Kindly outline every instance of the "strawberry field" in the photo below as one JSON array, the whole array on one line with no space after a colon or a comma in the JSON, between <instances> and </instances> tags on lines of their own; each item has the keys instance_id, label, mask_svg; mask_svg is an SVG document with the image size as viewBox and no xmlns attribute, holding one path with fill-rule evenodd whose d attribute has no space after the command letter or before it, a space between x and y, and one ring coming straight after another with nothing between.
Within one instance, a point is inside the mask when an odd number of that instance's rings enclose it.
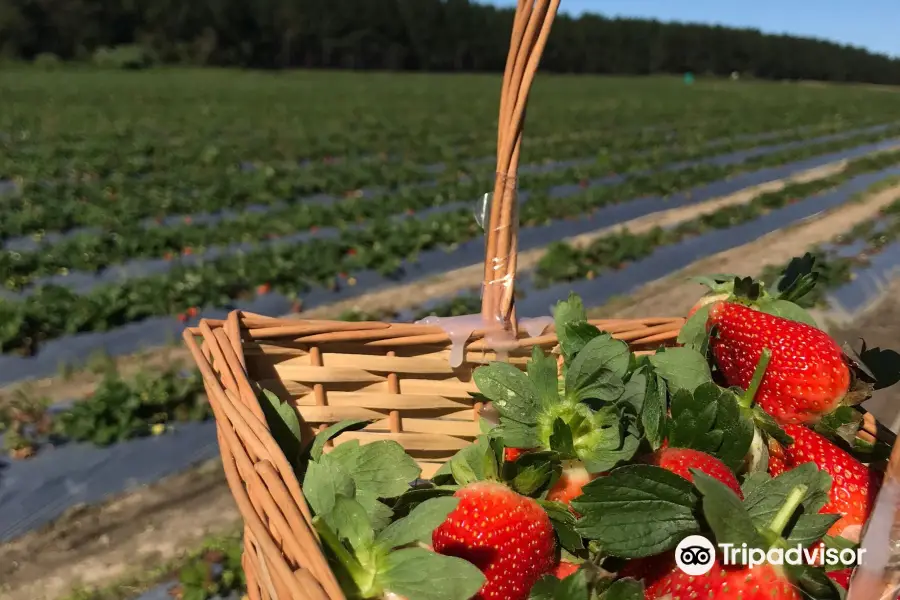
<instances>
[{"instance_id":1,"label":"strawberry field","mask_svg":"<svg viewBox=\"0 0 900 600\"><path fill-rule=\"evenodd\" d=\"M496 77L321 73L270 74L186 69L130 72L0 70L0 325L0 383L10 389L34 378L81 378L98 356L109 362L145 351L151 356L202 317L222 317L235 307L270 315L323 314L345 320L414 320L429 316L475 313L479 280L465 272L483 258L483 231L475 215L480 197L492 187L499 83ZM806 309L856 311L876 298L899 264L900 104L895 93L849 86L811 87L776 83L697 81L692 87L668 78L625 79L549 76L538 78L530 103L519 178L520 262L517 303L520 316L543 317L573 290L597 307L700 261L890 193L877 213L802 246L815 256L819 285L799 303ZM43 398L39 392L10 393L0 398L0 430L7 456L0 463L0 541L9 542L47 525L74 505L96 505L216 457L216 433L196 374L179 363L123 373L96 367L89 391ZM215 592L240 588L241 575L227 544L216 549L230 580ZM773 283L784 270L791 254L759 264L763 280ZM213 563L205 553L185 571L187 589L203 588L188 581Z\"/></svg>"}]
</instances>

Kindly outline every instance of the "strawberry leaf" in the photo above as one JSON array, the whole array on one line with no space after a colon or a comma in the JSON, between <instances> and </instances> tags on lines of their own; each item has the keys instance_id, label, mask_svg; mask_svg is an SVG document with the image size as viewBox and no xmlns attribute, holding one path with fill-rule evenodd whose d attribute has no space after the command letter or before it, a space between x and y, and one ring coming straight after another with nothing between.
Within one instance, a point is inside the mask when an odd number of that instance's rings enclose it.
<instances>
[{"instance_id":1,"label":"strawberry leaf","mask_svg":"<svg viewBox=\"0 0 900 600\"><path fill-rule=\"evenodd\" d=\"M371 524L375 531L379 531L388 525L394 515L393 510L388 506L380 501L374 494L364 491L357 491L354 498L365 510Z\"/></svg>"},{"instance_id":2,"label":"strawberry leaf","mask_svg":"<svg viewBox=\"0 0 900 600\"><path fill-rule=\"evenodd\" d=\"M840 406L822 417L820 421L815 424L814 430L823 435L833 440L840 440L845 444L851 446L856 438L863 420L863 413L850 406Z\"/></svg>"},{"instance_id":3,"label":"strawberry leaf","mask_svg":"<svg viewBox=\"0 0 900 600\"><path fill-rule=\"evenodd\" d=\"M352 498L357 490L352 478L341 465L331 460L330 455L324 455L321 460L309 463L303 482L304 495L313 511L317 516L323 516L331 512L335 505L338 495Z\"/></svg>"},{"instance_id":4,"label":"strawberry leaf","mask_svg":"<svg viewBox=\"0 0 900 600\"><path fill-rule=\"evenodd\" d=\"M844 563L840 561L840 551L847 549L854 550L859 549L860 544L841 536L834 536L824 535L822 541L826 549L831 549L837 552L837 556L838 560L833 565L826 561L825 568L826 572L830 571L834 571L857 566L853 560L849 563Z\"/></svg>"},{"instance_id":5,"label":"strawberry leaf","mask_svg":"<svg viewBox=\"0 0 900 600\"><path fill-rule=\"evenodd\" d=\"M438 527L457 506L459 502L458 498L450 496L433 498L422 503L412 510L409 515L392 523L380 532L374 541L386 549L392 549L419 541L430 543L433 531Z\"/></svg>"},{"instance_id":6,"label":"strawberry leaf","mask_svg":"<svg viewBox=\"0 0 900 600\"><path fill-rule=\"evenodd\" d=\"M658 352L650 357L650 362L659 374L673 391L684 389L691 392L700 385L712 381L712 376L705 356L690 348L668 348L663 352Z\"/></svg>"},{"instance_id":7,"label":"strawberry leaf","mask_svg":"<svg viewBox=\"0 0 900 600\"><path fill-rule=\"evenodd\" d=\"M811 291L815 285L819 274L814 270L815 264L815 258L812 254L807 252L803 257L793 257L776 284L777 298L793 302L803 297Z\"/></svg>"},{"instance_id":8,"label":"strawberry leaf","mask_svg":"<svg viewBox=\"0 0 900 600\"><path fill-rule=\"evenodd\" d=\"M706 286L713 292L719 292L730 291L736 278L739 279L739 276L732 274L714 274L712 275L698 276L689 278L689 280Z\"/></svg>"},{"instance_id":9,"label":"strawberry leaf","mask_svg":"<svg viewBox=\"0 0 900 600\"><path fill-rule=\"evenodd\" d=\"M807 486L807 491L802 502L803 510L808 514L817 513L828 501L828 493L831 483L831 478L826 472L818 470L814 463L804 463L795 468L767 481L756 487L745 497L744 506L758 528L766 527L784 504L793 489L801 485Z\"/></svg>"},{"instance_id":10,"label":"strawberry leaf","mask_svg":"<svg viewBox=\"0 0 900 600\"><path fill-rule=\"evenodd\" d=\"M269 429L278 445L291 465L297 468L300 462L301 452L301 430L299 418L296 409L289 403L284 401L271 391L261 387L257 396Z\"/></svg>"},{"instance_id":11,"label":"strawberry leaf","mask_svg":"<svg viewBox=\"0 0 900 600\"><path fill-rule=\"evenodd\" d=\"M576 530L589 540L597 540L604 552L623 558L637 558L655 555L675 547L682 538L701 530L694 514L698 506L698 499L693 485L684 478L659 467L648 465L628 465L615 470L608 475L596 479L585 486L582 495L571 503L573 508L582 515L576 523Z\"/></svg>"},{"instance_id":12,"label":"strawberry leaf","mask_svg":"<svg viewBox=\"0 0 900 600\"><path fill-rule=\"evenodd\" d=\"M667 436L666 420L667 404L666 383L664 379L651 368L647 368L646 384L640 417L645 437L652 448L657 451Z\"/></svg>"},{"instance_id":13,"label":"strawberry leaf","mask_svg":"<svg viewBox=\"0 0 900 600\"><path fill-rule=\"evenodd\" d=\"M738 401L734 394L710 382L699 386L691 393L682 389L673 396L671 404L671 417L667 426L669 444L673 447L690 448L714 455L735 471L740 468L751 446L754 432L753 423L742 414Z\"/></svg>"},{"instance_id":14,"label":"strawberry leaf","mask_svg":"<svg viewBox=\"0 0 900 600\"><path fill-rule=\"evenodd\" d=\"M345 431L360 429L372 421L366 420L357 420L346 420L333 424L317 434L309 450L309 455L310 459L315 461L320 459L323 453L326 443L339 435Z\"/></svg>"},{"instance_id":15,"label":"strawberry leaf","mask_svg":"<svg viewBox=\"0 0 900 600\"><path fill-rule=\"evenodd\" d=\"M836 583L828 577L824 569L805 565L787 565L783 567L788 576L799 589L806 595L817 600L841 600L844 596L843 589Z\"/></svg>"},{"instance_id":16,"label":"strawberry leaf","mask_svg":"<svg viewBox=\"0 0 900 600\"><path fill-rule=\"evenodd\" d=\"M616 404L637 415L641 414L644 402L647 384L647 375L641 371L637 371L632 373L625 385L624 391L617 401Z\"/></svg>"},{"instance_id":17,"label":"strawberry leaf","mask_svg":"<svg viewBox=\"0 0 900 600\"><path fill-rule=\"evenodd\" d=\"M553 473L553 465L549 462L539 464L530 465L519 471L514 478L512 482L512 487L519 493L523 495L530 496L534 494L548 483Z\"/></svg>"},{"instance_id":18,"label":"strawberry leaf","mask_svg":"<svg viewBox=\"0 0 900 600\"><path fill-rule=\"evenodd\" d=\"M581 439L579 442L578 457L584 461L586 469L591 473L606 472L633 458L639 447L642 438L635 424L626 420L615 422L612 426L600 427L599 422L595 421L598 426L587 438L582 448Z\"/></svg>"},{"instance_id":19,"label":"strawberry leaf","mask_svg":"<svg viewBox=\"0 0 900 600\"><path fill-rule=\"evenodd\" d=\"M565 381L566 392L568 397L575 400L595 399L613 401L619 398L624 390L623 379L627 372L630 362L630 351L627 344L613 338L607 333L588 342L572 361L567 370Z\"/></svg>"},{"instance_id":20,"label":"strawberry leaf","mask_svg":"<svg viewBox=\"0 0 900 600\"><path fill-rule=\"evenodd\" d=\"M357 553L367 552L374 541L374 531L365 510L356 500L343 496L338 496L332 510L323 516L324 520L340 540L346 540Z\"/></svg>"},{"instance_id":21,"label":"strawberry leaf","mask_svg":"<svg viewBox=\"0 0 900 600\"><path fill-rule=\"evenodd\" d=\"M453 496L460 487L455 485L435 485L430 482L426 482L415 488L411 488L397 499L392 506L393 514L398 518L402 518L409 514L413 509L424 502L434 498Z\"/></svg>"},{"instance_id":22,"label":"strawberry leaf","mask_svg":"<svg viewBox=\"0 0 900 600\"><path fill-rule=\"evenodd\" d=\"M757 488L771 479L771 476L765 472L754 472L747 476L741 486L742 493L745 498Z\"/></svg>"},{"instance_id":23,"label":"strawberry leaf","mask_svg":"<svg viewBox=\"0 0 900 600\"><path fill-rule=\"evenodd\" d=\"M560 600L589 600L589 588L587 574L584 569L581 569L559 581L554 598Z\"/></svg>"},{"instance_id":24,"label":"strawberry leaf","mask_svg":"<svg viewBox=\"0 0 900 600\"><path fill-rule=\"evenodd\" d=\"M330 453L322 458L329 458L338 463L354 481L358 491L369 492L380 498L392 498L402 495L408 488L410 483L419 477L421 470L413 458L408 455L400 444L391 440L383 440L363 445L354 440L339 445Z\"/></svg>"},{"instance_id":25,"label":"strawberry leaf","mask_svg":"<svg viewBox=\"0 0 900 600\"><path fill-rule=\"evenodd\" d=\"M570 293L569 297L564 301L559 301L553 311L553 315L557 330L562 325L569 323L587 322L587 315L584 305L580 297L574 293Z\"/></svg>"},{"instance_id":26,"label":"strawberry leaf","mask_svg":"<svg viewBox=\"0 0 900 600\"><path fill-rule=\"evenodd\" d=\"M600 596L600 600L644 600L644 587L642 582L628 578L624 578L616 581Z\"/></svg>"},{"instance_id":27,"label":"strawberry leaf","mask_svg":"<svg viewBox=\"0 0 900 600\"><path fill-rule=\"evenodd\" d=\"M709 342L709 333L707 329L707 324L709 313L712 307L712 304L706 304L698 309L684 324L681 329L678 336L677 341L684 346L694 350L702 355L706 355Z\"/></svg>"},{"instance_id":28,"label":"strawberry leaf","mask_svg":"<svg viewBox=\"0 0 900 600\"><path fill-rule=\"evenodd\" d=\"M868 348L864 340L861 340L861 349L857 352L848 344L844 344L843 349L845 353L851 360L857 371L857 375L873 385L875 390L882 389L893 385L900 381L900 354L893 350L883 350L877 347L873 348Z\"/></svg>"},{"instance_id":29,"label":"strawberry leaf","mask_svg":"<svg viewBox=\"0 0 900 600\"><path fill-rule=\"evenodd\" d=\"M794 546L801 545L807 548L819 540L825 535L832 525L840 519L842 515L836 514L801 514L790 528L790 532L785 538L789 546Z\"/></svg>"},{"instance_id":30,"label":"strawberry leaf","mask_svg":"<svg viewBox=\"0 0 900 600\"><path fill-rule=\"evenodd\" d=\"M532 357L527 366L527 375L535 389L537 398L543 407L549 407L559 403L560 399L558 388L557 365L553 358L544 354L540 347L534 346L532 353Z\"/></svg>"},{"instance_id":31,"label":"strawberry leaf","mask_svg":"<svg viewBox=\"0 0 900 600\"><path fill-rule=\"evenodd\" d=\"M758 429L772 438L781 444L786 446L793 443L793 438L785 432L772 416L767 413L759 406L753 406L751 413L751 417L755 425Z\"/></svg>"},{"instance_id":32,"label":"strawberry leaf","mask_svg":"<svg viewBox=\"0 0 900 600\"><path fill-rule=\"evenodd\" d=\"M738 547L745 543L751 548L765 548L765 541L758 531L754 521L746 511L739 497L723 483L697 469L691 469L695 486L702 495L702 505L703 515L713 532L718 544L731 544Z\"/></svg>"},{"instance_id":33,"label":"strawberry leaf","mask_svg":"<svg viewBox=\"0 0 900 600\"><path fill-rule=\"evenodd\" d=\"M854 438L852 446L848 450L853 456L862 462L869 463L873 463L886 460L890 457L892 450L892 446L884 441L877 439L872 443L858 437Z\"/></svg>"},{"instance_id":34,"label":"strawberry leaf","mask_svg":"<svg viewBox=\"0 0 900 600\"><path fill-rule=\"evenodd\" d=\"M558 538L561 547L567 551L573 553L577 553L585 548L581 535L576 532L575 525L576 519L567 506L559 502L543 500L538 500L538 502L545 511L550 519Z\"/></svg>"},{"instance_id":35,"label":"strawberry leaf","mask_svg":"<svg viewBox=\"0 0 900 600\"><path fill-rule=\"evenodd\" d=\"M564 359L568 363L592 340L603 335L597 327L586 322L569 322L557 327L559 343Z\"/></svg>"},{"instance_id":36,"label":"strawberry leaf","mask_svg":"<svg viewBox=\"0 0 900 600\"><path fill-rule=\"evenodd\" d=\"M401 596L421 600L467 600L475 595L485 582L485 578L482 572L472 564L460 558L445 556L420 548L407 548L390 553L379 566L378 581L383 588Z\"/></svg>"},{"instance_id":37,"label":"strawberry leaf","mask_svg":"<svg viewBox=\"0 0 900 600\"><path fill-rule=\"evenodd\" d=\"M806 310L794 303L783 299L765 299L756 303L756 308L762 312L794 321L804 323L813 327L818 327L815 321L812 317Z\"/></svg>"},{"instance_id":38,"label":"strawberry leaf","mask_svg":"<svg viewBox=\"0 0 900 600\"><path fill-rule=\"evenodd\" d=\"M552 426L552 431L549 442L549 447L552 448L562 456L575 456L575 449L573 435L571 428L562 418L556 418Z\"/></svg>"},{"instance_id":39,"label":"strawberry leaf","mask_svg":"<svg viewBox=\"0 0 900 600\"><path fill-rule=\"evenodd\" d=\"M733 292L734 296L748 300L754 303L760 299L763 293L761 282L756 281L751 277L743 277L735 276L733 283Z\"/></svg>"},{"instance_id":40,"label":"strawberry leaf","mask_svg":"<svg viewBox=\"0 0 900 600\"><path fill-rule=\"evenodd\" d=\"M473 378L481 394L492 402L494 406L501 416L528 425L535 425L541 402L534 384L525 373L509 363L495 362L476 369L473 374Z\"/></svg>"},{"instance_id":41,"label":"strawberry leaf","mask_svg":"<svg viewBox=\"0 0 900 600\"><path fill-rule=\"evenodd\" d=\"M505 417L500 419L500 424L494 428L492 435L501 440L505 447L514 448L531 448L538 447L542 445L537 429L534 426L521 423Z\"/></svg>"}]
</instances>

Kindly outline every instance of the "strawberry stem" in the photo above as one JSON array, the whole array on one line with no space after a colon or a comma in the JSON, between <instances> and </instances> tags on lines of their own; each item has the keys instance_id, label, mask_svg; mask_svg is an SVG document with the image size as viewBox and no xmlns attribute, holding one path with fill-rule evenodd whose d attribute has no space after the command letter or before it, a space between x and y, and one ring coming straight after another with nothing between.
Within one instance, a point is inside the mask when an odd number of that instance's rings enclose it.
<instances>
[{"instance_id":1,"label":"strawberry stem","mask_svg":"<svg viewBox=\"0 0 900 600\"><path fill-rule=\"evenodd\" d=\"M762 381L771 358L771 352L768 348L764 348L761 353L760 357L749 385L742 397L740 401L741 406L745 408L750 408L754 405L754 400Z\"/></svg>"},{"instance_id":2,"label":"strawberry stem","mask_svg":"<svg viewBox=\"0 0 900 600\"><path fill-rule=\"evenodd\" d=\"M780 538L784 529L793 515L804 499L808 489L807 485L799 485L791 490L783 505L769 524L768 529L776 538Z\"/></svg>"},{"instance_id":3,"label":"strawberry stem","mask_svg":"<svg viewBox=\"0 0 900 600\"><path fill-rule=\"evenodd\" d=\"M321 519L317 517L313 519L313 524L321 539L333 554L338 561L345 569L359 589L363 590L370 586L371 577L366 571L354 555L350 553L332 529Z\"/></svg>"}]
</instances>

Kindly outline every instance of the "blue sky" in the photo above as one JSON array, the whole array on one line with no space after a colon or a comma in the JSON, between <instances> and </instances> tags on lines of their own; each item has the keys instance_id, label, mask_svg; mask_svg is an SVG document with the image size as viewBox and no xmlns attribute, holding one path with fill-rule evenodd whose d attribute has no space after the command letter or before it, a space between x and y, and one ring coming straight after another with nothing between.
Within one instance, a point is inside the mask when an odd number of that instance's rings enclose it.
<instances>
[{"instance_id":1,"label":"blue sky","mask_svg":"<svg viewBox=\"0 0 900 600\"><path fill-rule=\"evenodd\" d=\"M873 51L900 57L900 0L754 0L750 2L738 2L731 0L561 0L560 11L576 14L591 12L610 17L616 16L658 19L664 21L696 22L755 28L769 33L785 33L827 39L841 43L865 47ZM501 6L515 6L516 0L482 0Z\"/></svg>"}]
</instances>

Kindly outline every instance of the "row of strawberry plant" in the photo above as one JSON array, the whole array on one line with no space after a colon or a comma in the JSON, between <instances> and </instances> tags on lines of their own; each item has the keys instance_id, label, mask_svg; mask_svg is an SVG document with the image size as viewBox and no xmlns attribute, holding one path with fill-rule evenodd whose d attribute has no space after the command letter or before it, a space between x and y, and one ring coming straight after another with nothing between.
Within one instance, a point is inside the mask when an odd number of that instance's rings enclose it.
<instances>
[{"instance_id":1,"label":"row of strawberry plant","mask_svg":"<svg viewBox=\"0 0 900 600\"><path fill-rule=\"evenodd\" d=\"M826 307L828 292L854 281L854 273L865 269L871 265L873 257L883 252L890 246L895 245L900 238L900 198L880 211L876 219L864 222L837 236L828 243L811 247L808 253L809 260L813 261L816 280L816 287L797 303L805 308ZM776 281L778 276L788 265L770 265L765 268L760 279L770 286Z\"/></svg>"},{"instance_id":2,"label":"row of strawberry plant","mask_svg":"<svg viewBox=\"0 0 900 600\"><path fill-rule=\"evenodd\" d=\"M154 217L160 220L167 215L238 209L250 205L272 205L287 202L286 210L297 210L297 204L319 206L322 201L304 202L307 195L316 191L319 185L307 186L308 181L295 169L272 169L263 172L249 173L224 173L210 180L199 180L183 170L175 181L160 185L141 180L120 179L101 186L90 182L27 183L17 197L5 199L11 214L0 226L0 239L53 231L68 231L78 227L103 226L126 231L142 227L139 221ZM552 168L522 175L522 180L531 188L546 187L619 171L633 171L673 162L700 158L756 145L753 139L719 138L697 135L673 148L664 146L640 156L617 152L615 143L594 161L571 167ZM472 197L490 188L492 175L483 166L476 169L462 182L456 172L446 173L430 185L405 185L393 191L382 191L376 205L405 204L404 209L431 205L436 201ZM870 130L848 129L846 125L828 125L819 132L833 135L872 134ZM784 131L782 143L801 142L808 136L808 131ZM361 195L361 191L341 178L341 190L351 198ZM367 209L382 214L392 207ZM404 184L407 177L401 175L396 181ZM582 156L590 151L583 148Z\"/></svg>"},{"instance_id":3,"label":"row of strawberry plant","mask_svg":"<svg viewBox=\"0 0 900 600\"><path fill-rule=\"evenodd\" d=\"M141 160L135 161L141 171L137 173L130 169L85 173L71 168L61 177L57 177L61 190L75 183L117 188L128 183L145 187L182 189L186 180L202 184L228 178L255 179L247 172L253 172L268 179L285 179L293 194L338 193L363 187L380 186L392 187L432 179L439 173L472 172L491 162L491 156L472 158L471 154L460 154L457 159L428 165L415 158L399 158L379 156L356 160L329 160L315 163L243 161L225 164L186 164L182 161L170 164ZM683 143L706 139L712 136L737 135L732 131L734 118L723 121L701 121L683 116L661 131L645 128L627 131L606 130L581 132L575 135L529 139L529 151L525 158L540 161L547 157L557 160L584 157L594 151L617 154L639 150L667 141L679 140ZM766 115L764 119L753 121L748 134L775 133L789 129L801 129L811 132L819 129L825 131L879 122L873 117L851 122L830 120L797 124L787 121L781 116ZM25 195L39 194L47 185L46 181L16 176L17 188ZM118 194L127 193L129 189L118 189Z\"/></svg>"},{"instance_id":4,"label":"row of strawberry plant","mask_svg":"<svg viewBox=\"0 0 900 600\"><path fill-rule=\"evenodd\" d=\"M30 154L23 162L39 174L44 169L79 169L81 161L118 171L126 171L133 162L140 164L148 151L167 168L207 161L214 163L335 155L345 152L374 154L406 151L420 161L439 159L455 144L468 144L462 155L489 155L496 140L491 123L496 111L495 86L481 81L453 82L431 78L427 92L399 98L395 92L406 85L393 79L389 85L372 84L365 94L338 94L342 86L318 85L315 101L285 104L283 99L273 98L266 111L253 110L259 105L248 100L242 88L243 75L234 75L236 82L217 82L201 90L175 73L179 85L164 85L169 97L154 97L153 103L110 103L109 97L152 95L159 92L145 89L147 83L117 76L113 94L103 95L98 90L109 89L111 78L92 82L87 88L80 77L67 81L65 102L52 101L60 92L46 80L14 95L18 81L9 82L9 107L4 113L3 131L30 135L16 136L8 154L0 152L0 157L14 157L20 146L30 143L45 151ZM585 122L600 126L666 124L682 116L717 115L732 119L738 128L753 114L787 114L799 123L811 114L843 115L851 120L864 113L897 114L877 93L855 90L789 91L768 85L742 84L740 90L720 90L705 95L678 89L669 81L639 83L622 81L610 90L599 78L581 82L555 81L553 87L561 90L543 97L537 89L530 105L529 135L533 137L581 129ZM278 94L307 93L302 83L278 88ZM255 89L264 94L271 82L256 82ZM51 126L44 112L49 109L55 111ZM55 151L67 140L71 147ZM37 87L43 90L37 97L31 97Z\"/></svg>"},{"instance_id":5,"label":"row of strawberry plant","mask_svg":"<svg viewBox=\"0 0 900 600\"><path fill-rule=\"evenodd\" d=\"M71 442L88 442L102 447L133 438L164 433L169 423L205 420L211 416L199 371L185 371L179 367L171 367L161 372L144 371L127 380L115 371L107 372L96 390L87 398L75 402L63 410L55 410L46 400L22 394L0 408L0 430L4 435L4 448L14 457L27 458L43 446Z\"/></svg>"},{"instance_id":6,"label":"row of strawberry plant","mask_svg":"<svg viewBox=\"0 0 900 600\"><path fill-rule=\"evenodd\" d=\"M522 280L525 284L517 287L516 297L523 300L527 297L528 282L533 281L540 288L552 283L600 277L604 271L621 269L629 263L647 257L662 244L673 243L716 229L725 229L748 222L769 211L834 187L847 178L834 177L811 184L797 184L775 193L765 193L754 199L747 207L726 207L683 224L683 229L653 230L645 238L626 232L612 234L599 238L589 252L578 252L566 244L555 244L548 249L533 278ZM853 269L867 266L871 258L900 237L900 199L881 211L879 219L862 223L834 239L829 245L812 248L809 254L815 262L816 288L797 302L805 308L823 305L827 292L852 280ZM469 291L412 312L412 320L418 320L431 315L443 317L474 314L481 309L481 299L475 291ZM363 321L396 320L400 315L392 310L371 312L352 310L341 314L340 320ZM784 272L788 264L766 266L760 279L771 287ZM855 197L866 197L885 187L896 185L898 177L891 177L868 188ZM859 253L847 256L845 248L851 245L858 246L862 242ZM585 260L592 261L583 268L571 266ZM599 254L603 257L603 265L593 262Z\"/></svg>"},{"instance_id":7,"label":"row of strawberry plant","mask_svg":"<svg viewBox=\"0 0 900 600\"><path fill-rule=\"evenodd\" d=\"M536 284L541 287L564 281L570 281L596 277L603 271L621 268L627 264L649 256L659 247L676 243L716 229L725 229L754 220L774 209L797 202L803 198L828 191L859 174L880 170L900 163L900 152L878 156L873 160L857 161L840 173L822 179L789 185L780 190L761 194L748 203L723 207L715 211L681 223L670 228L656 227L646 232L632 233L626 229L601 237L584 247L576 247L563 241L552 244L540 261L535 272ZM897 178L890 178L890 183L896 183ZM862 194L871 194L870 189Z\"/></svg>"},{"instance_id":8,"label":"row of strawberry plant","mask_svg":"<svg viewBox=\"0 0 900 600\"><path fill-rule=\"evenodd\" d=\"M313 238L320 226L345 226L349 223L379 219L387 215L414 212L443 199L423 194L411 197L394 196L387 202L355 199L329 205L313 204L260 214L247 214L233 219L205 224L185 224L179 227L136 227L129 230L104 233L74 235L55 244L46 243L31 251L8 249L0 252L0 277L8 289L21 289L39 277L67 273L71 270L98 272L110 266L141 258L171 258L177 255L201 253L211 245L274 239L307 229ZM605 185L590 193L593 207L653 193L666 193L762 166L785 163L830 151L843 149L864 140L877 140L891 134L892 130L762 155L728 165L726 160L718 160L719 166L701 164L652 174L638 173L621 181L618 185ZM526 223L576 215L583 207L565 208L570 203L552 189L530 191L527 207L542 204L545 210L525 210ZM450 202L440 212L453 209L459 202ZM472 185L470 189L474 197L476 187Z\"/></svg>"},{"instance_id":9,"label":"row of strawberry plant","mask_svg":"<svg viewBox=\"0 0 900 600\"><path fill-rule=\"evenodd\" d=\"M423 250L449 246L481 236L481 231L468 211L456 211L420 221L411 219L376 223L331 240L316 239L299 245L272 244L247 253L237 254L193 266L177 264L166 274L99 286L82 296L60 286L40 286L22 300L0 300L0 347L5 352L15 351L34 354L42 341L80 332L104 331L149 317L181 313L191 307L226 306L234 299L245 297L258 286L270 287L294 297L302 290L317 286L333 289L341 284L340 274L368 270L397 275L404 259L413 258ZM546 223L553 216L576 216L620 199L608 191L565 198L534 197L522 206L522 221L527 225ZM873 170L897 160L897 153L887 153L861 159L853 164L853 170ZM728 174L728 169L709 167L710 181L716 181ZM685 181L681 173L667 173L674 183L666 191ZM779 165L784 159L771 155L751 162L769 161Z\"/></svg>"}]
</instances>

